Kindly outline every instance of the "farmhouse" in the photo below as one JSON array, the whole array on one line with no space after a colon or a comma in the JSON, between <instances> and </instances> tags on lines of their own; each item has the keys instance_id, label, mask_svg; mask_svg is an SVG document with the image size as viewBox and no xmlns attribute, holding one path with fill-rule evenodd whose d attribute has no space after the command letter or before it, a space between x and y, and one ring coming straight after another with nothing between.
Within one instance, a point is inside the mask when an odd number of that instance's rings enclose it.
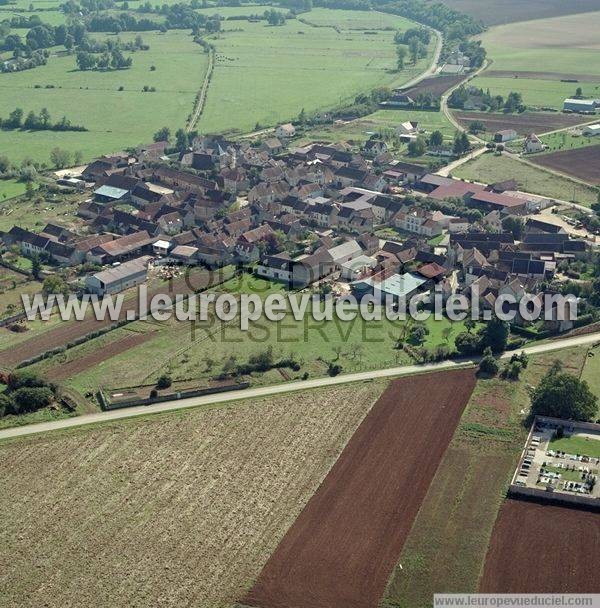
<instances>
[{"instance_id":1,"label":"farmhouse","mask_svg":"<svg viewBox=\"0 0 600 608\"><path fill-rule=\"evenodd\" d=\"M102 296L108 294L114 294L145 282L147 278L147 269L150 256L143 256L86 277L85 285L88 292Z\"/></svg>"},{"instance_id":2,"label":"farmhouse","mask_svg":"<svg viewBox=\"0 0 600 608\"><path fill-rule=\"evenodd\" d=\"M289 138L294 136L296 132L295 127L291 123L287 123L277 127L275 134L277 138Z\"/></svg>"},{"instance_id":3,"label":"farmhouse","mask_svg":"<svg viewBox=\"0 0 600 608\"><path fill-rule=\"evenodd\" d=\"M512 129L506 129L497 131L494 135L494 142L501 143L511 141L518 137L516 130Z\"/></svg>"},{"instance_id":4,"label":"farmhouse","mask_svg":"<svg viewBox=\"0 0 600 608\"><path fill-rule=\"evenodd\" d=\"M538 136L533 133L528 135L524 143L524 152L529 153L535 153L543 151L545 148L545 146Z\"/></svg>"}]
</instances>

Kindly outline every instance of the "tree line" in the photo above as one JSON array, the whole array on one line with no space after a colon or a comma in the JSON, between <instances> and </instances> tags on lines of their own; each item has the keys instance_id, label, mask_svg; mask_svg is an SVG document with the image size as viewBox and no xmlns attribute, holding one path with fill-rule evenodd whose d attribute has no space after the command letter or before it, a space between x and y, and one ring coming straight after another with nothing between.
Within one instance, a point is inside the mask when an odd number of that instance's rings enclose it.
<instances>
[{"instance_id":1,"label":"tree line","mask_svg":"<svg viewBox=\"0 0 600 608\"><path fill-rule=\"evenodd\" d=\"M79 125L74 125L64 116L57 122L52 122L50 113L46 108L42 108L38 115L31 110L26 116L22 108L15 108L6 119L0 118L0 128L6 130L14 130L18 129L25 130L30 130L71 131L79 131L77 132L87 131L87 128Z\"/></svg>"}]
</instances>

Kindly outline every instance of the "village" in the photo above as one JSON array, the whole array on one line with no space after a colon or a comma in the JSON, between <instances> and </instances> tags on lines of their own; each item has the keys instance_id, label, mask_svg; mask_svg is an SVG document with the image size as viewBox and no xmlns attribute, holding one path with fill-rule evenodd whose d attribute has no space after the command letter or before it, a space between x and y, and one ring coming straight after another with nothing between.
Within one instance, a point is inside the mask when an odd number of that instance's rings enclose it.
<instances>
[{"instance_id":1,"label":"village","mask_svg":"<svg viewBox=\"0 0 600 608\"><path fill-rule=\"evenodd\" d=\"M294 127L290 124L278 126L274 136L255 142L236 142L217 137L197 137L190 149L173 157L165 156L166 141L140 148L134 153L102 157L77 171L67 170L57 173L57 183L65 190L81 194L74 230L50 222L38 233L16 225L2 235L6 259L15 254L43 260L45 275L59 270L72 293L115 294L147 281L149 268L180 266L216 268L234 264L261 277L295 290L308 288L335 295L370 293L399 300L422 293L424 298L436 287L446 298L455 293L477 293L482 307L492 309L498 296L509 293L519 300L525 295L556 291L569 273L570 264L586 260L597 239L580 225L553 211L558 202L518 191L516 183L479 184L430 173L425 166L394 160L378 139L369 139L360 151L347 144L315 143L300 147L293 146ZM563 331L573 328L573 320L544 324L544 330Z\"/></svg>"}]
</instances>

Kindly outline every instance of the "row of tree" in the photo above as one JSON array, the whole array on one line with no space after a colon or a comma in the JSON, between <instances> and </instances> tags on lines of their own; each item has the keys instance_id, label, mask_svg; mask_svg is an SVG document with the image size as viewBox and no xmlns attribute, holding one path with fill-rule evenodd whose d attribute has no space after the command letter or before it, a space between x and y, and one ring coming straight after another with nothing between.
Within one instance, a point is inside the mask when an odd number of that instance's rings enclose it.
<instances>
[{"instance_id":1,"label":"row of tree","mask_svg":"<svg viewBox=\"0 0 600 608\"><path fill-rule=\"evenodd\" d=\"M0 128L8 130L22 129L23 130L40 130L63 131L88 131L85 127L78 125L74 125L64 116L57 122L52 122L50 114L47 108L42 108L39 114L31 111L25 116L23 108L15 108L6 119L0 119Z\"/></svg>"},{"instance_id":2,"label":"row of tree","mask_svg":"<svg viewBox=\"0 0 600 608\"><path fill-rule=\"evenodd\" d=\"M517 92L510 92L506 99L500 95L492 95L489 89L485 90L471 86L462 85L453 91L448 99L449 106L453 108L463 109L468 101L474 101L484 109L492 112L502 110L506 113L522 112L526 110L521 93Z\"/></svg>"},{"instance_id":3,"label":"row of tree","mask_svg":"<svg viewBox=\"0 0 600 608\"><path fill-rule=\"evenodd\" d=\"M129 69L132 65L134 59L130 56L126 58L119 49L114 49L110 52L106 51L98 55L82 50L77 52L76 57L76 62L79 69L84 71L93 70L99 70L103 71Z\"/></svg>"},{"instance_id":4,"label":"row of tree","mask_svg":"<svg viewBox=\"0 0 600 608\"><path fill-rule=\"evenodd\" d=\"M9 415L18 415L36 411L48 406L56 400L59 394L57 386L51 383L31 372L22 371L13 373L9 376L7 387L0 395L0 416Z\"/></svg>"}]
</instances>

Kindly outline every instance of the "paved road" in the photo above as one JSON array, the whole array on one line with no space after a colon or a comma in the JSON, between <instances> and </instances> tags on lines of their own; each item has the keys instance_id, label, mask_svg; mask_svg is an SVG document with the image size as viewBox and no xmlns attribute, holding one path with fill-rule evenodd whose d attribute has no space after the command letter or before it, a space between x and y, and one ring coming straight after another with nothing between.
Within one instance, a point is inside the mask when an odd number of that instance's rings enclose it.
<instances>
[{"instance_id":1,"label":"paved road","mask_svg":"<svg viewBox=\"0 0 600 608\"><path fill-rule=\"evenodd\" d=\"M333 378L327 377L217 394L171 401L147 406L141 406L91 414L60 420L23 426L0 431L0 440L93 424L118 420L126 418L172 411L193 407L205 406L251 398L262 397L353 382L366 381L375 379L402 376L420 373L426 373L474 365L478 362L476 358L456 361L446 361L432 364L404 366L349 374L343 374ZM592 334L556 340L522 349L529 355L539 354L576 346L588 346L600 341L600 332ZM513 352L502 354L503 359L509 358Z\"/></svg>"}]
</instances>

